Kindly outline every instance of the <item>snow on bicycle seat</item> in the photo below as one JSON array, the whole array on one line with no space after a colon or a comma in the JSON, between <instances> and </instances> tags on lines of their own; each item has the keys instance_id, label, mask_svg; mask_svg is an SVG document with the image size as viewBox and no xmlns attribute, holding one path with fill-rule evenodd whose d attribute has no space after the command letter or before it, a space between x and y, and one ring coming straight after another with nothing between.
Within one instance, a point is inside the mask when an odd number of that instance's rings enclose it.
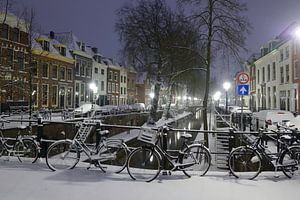
<instances>
[{"instance_id":1,"label":"snow on bicycle seat","mask_svg":"<svg viewBox=\"0 0 300 200\"><path fill-rule=\"evenodd\" d=\"M289 135L283 135L279 137L281 138L279 139L284 140L291 140L293 138Z\"/></svg>"},{"instance_id":2,"label":"snow on bicycle seat","mask_svg":"<svg viewBox=\"0 0 300 200\"><path fill-rule=\"evenodd\" d=\"M109 130L102 130L102 131L98 129L96 131L99 135L103 136L107 136L109 134Z\"/></svg>"},{"instance_id":3,"label":"snow on bicycle seat","mask_svg":"<svg viewBox=\"0 0 300 200\"><path fill-rule=\"evenodd\" d=\"M17 129L24 130L28 127L25 125L21 125L17 127L19 128Z\"/></svg>"},{"instance_id":4,"label":"snow on bicycle seat","mask_svg":"<svg viewBox=\"0 0 300 200\"><path fill-rule=\"evenodd\" d=\"M189 139L192 138L192 135L188 133L186 133L180 136L181 137L185 139Z\"/></svg>"}]
</instances>

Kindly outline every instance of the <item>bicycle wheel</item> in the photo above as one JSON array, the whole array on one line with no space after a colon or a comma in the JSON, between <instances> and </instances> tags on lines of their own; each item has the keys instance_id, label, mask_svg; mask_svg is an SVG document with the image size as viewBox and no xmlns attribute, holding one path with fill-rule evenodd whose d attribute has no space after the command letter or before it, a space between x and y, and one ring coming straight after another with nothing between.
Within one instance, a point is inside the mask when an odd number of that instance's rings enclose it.
<instances>
[{"instance_id":1,"label":"bicycle wheel","mask_svg":"<svg viewBox=\"0 0 300 200\"><path fill-rule=\"evenodd\" d=\"M280 165L282 165L282 170L285 175L289 178L291 178L296 175L299 176L300 158L300 146L293 146L289 147L289 150L284 151L281 156L279 162Z\"/></svg>"},{"instance_id":2,"label":"bicycle wheel","mask_svg":"<svg viewBox=\"0 0 300 200\"><path fill-rule=\"evenodd\" d=\"M208 150L203 146L199 144L197 145L192 145L188 147L188 148L184 150L182 159L180 159L180 163L182 164L182 168L185 175L189 177L194 176L204 176L207 172L208 171L211 164L211 156Z\"/></svg>"},{"instance_id":3,"label":"bicycle wheel","mask_svg":"<svg viewBox=\"0 0 300 200\"><path fill-rule=\"evenodd\" d=\"M120 141L107 141L106 144L102 145L99 149L99 153L98 154L99 158L97 160L98 164L102 171L107 172L119 173L124 170L125 166L126 168L126 163L128 155L128 150L127 146Z\"/></svg>"},{"instance_id":4,"label":"bicycle wheel","mask_svg":"<svg viewBox=\"0 0 300 200\"><path fill-rule=\"evenodd\" d=\"M4 151L4 146L2 141L0 139L0 157L1 157Z\"/></svg>"},{"instance_id":5,"label":"bicycle wheel","mask_svg":"<svg viewBox=\"0 0 300 200\"><path fill-rule=\"evenodd\" d=\"M59 170L71 169L74 168L79 161L80 157L80 154L78 149L77 146L70 141L66 141L64 140L62 141L58 141L53 143L48 149L46 157L46 162L48 166L52 171Z\"/></svg>"},{"instance_id":6,"label":"bicycle wheel","mask_svg":"<svg viewBox=\"0 0 300 200\"><path fill-rule=\"evenodd\" d=\"M161 169L160 166L160 157L158 153L152 148L142 147L140 147L131 152L128 158L127 167L128 172L131 178L134 180L144 181L149 182L155 179L159 174Z\"/></svg>"},{"instance_id":7,"label":"bicycle wheel","mask_svg":"<svg viewBox=\"0 0 300 200\"><path fill-rule=\"evenodd\" d=\"M243 146L242 146L235 149L230 153L228 161L230 172L237 178L249 179L253 179L259 174L261 170L262 162L260 155L253 149L249 147Z\"/></svg>"},{"instance_id":8,"label":"bicycle wheel","mask_svg":"<svg viewBox=\"0 0 300 200\"><path fill-rule=\"evenodd\" d=\"M19 141L15 144L14 149L15 152L14 155L17 156L20 162L26 162L33 163L37 160L38 156L38 147L36 143L31 139L22 139L22 141Z\"/></svg>"}]
</instances>

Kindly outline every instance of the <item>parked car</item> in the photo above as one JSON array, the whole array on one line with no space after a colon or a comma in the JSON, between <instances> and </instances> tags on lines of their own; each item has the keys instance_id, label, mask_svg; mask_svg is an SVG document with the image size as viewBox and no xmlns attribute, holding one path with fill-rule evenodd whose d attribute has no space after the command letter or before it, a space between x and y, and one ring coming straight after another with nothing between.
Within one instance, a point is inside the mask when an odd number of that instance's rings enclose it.
<instances>
[{"instance_id":1,"label":"parked car","mask_svg":"<svg viewBox=\"0 0 300 200\"><path fill-rule=\"evenodd\" d=\"M74 116L77 117L82 117L80 116L86 117L91 114L92 111L97 110L101 107L100 106L96 104L88 103L84 103L86 104L83 104L77 108L75 108L74 112Z\"/></svg>"},{"instance_id":2,"label":"parked car","mask_svg":"<svg viewBox=\"0 0 300 200\"><path fill-rule=\"evenodd\" d=\"M128 113L132 111L132 107L126 104L122 105L119 105L118 108L119 112L122 113Z\"/></svg>"},{"instance_id":3,"label":"parked car","mask_svg":"<svg viewBox=\"0 0 300 200\"><path fill-rule=\"evenodd\" d=\"M247 126L248 126L252 129L253 128L249 126L251 124L252 115L252 111L247 107L244 107L232 106L230 112L231 122L237 127L243 127L244 131ZM243 111L243 115L242 114ZM243 116L243 120L242 119ZM243 122L243 126L242 124Z\"/></svg>"},{"instance_id":4,"label":"parked car","mask_svg":"<svg viewBox=\"0 0 300 200\"><path fill-rule=\"evenodd\" d=\"M136 103L132 105L132 111L137 112L143 112L147 109L145 109L145 104L143 103Z\"/></svg>"},{"instance_id":5,"label":"parked car","mask_svg":"<svg viewBox=\"0 0 300 200\"><path fill-rule=\"evenodd\" d=\"M281 110L263 110L253 114L252 123L256 129L257 130L260 128L266 128L270 130L276 130L277 128L277 124L280 123L283 125L289 122L295 118L292 112Z\"/></svg>"}]
</instances>

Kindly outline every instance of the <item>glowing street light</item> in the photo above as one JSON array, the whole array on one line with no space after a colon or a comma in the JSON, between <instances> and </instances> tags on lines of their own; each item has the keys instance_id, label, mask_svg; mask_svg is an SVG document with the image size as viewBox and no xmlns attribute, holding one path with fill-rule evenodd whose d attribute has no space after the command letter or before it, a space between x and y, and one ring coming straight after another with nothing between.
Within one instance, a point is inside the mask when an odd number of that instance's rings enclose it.
<instances>
[{"instance_id":1,"label":"glowing street light","mask_svg":"<svg viewBox=\"0 0 300 200\"><path fill-rule=\"evenodd\" d=\"M219 100L221 96L221 92L219 91L217 91L213 96L213 100L216 101L218 101Z\"/></svg>"},{"instance_id":2,"label":"glowing street light","mask_svg":"<svg viewBox=\"0 0 300 200\"><path fill-rule=\"evenodd\" d=\"M149 96L152 100L155 96L155 95L152 91L149 95Z\"/></svg>"}]
</instances>

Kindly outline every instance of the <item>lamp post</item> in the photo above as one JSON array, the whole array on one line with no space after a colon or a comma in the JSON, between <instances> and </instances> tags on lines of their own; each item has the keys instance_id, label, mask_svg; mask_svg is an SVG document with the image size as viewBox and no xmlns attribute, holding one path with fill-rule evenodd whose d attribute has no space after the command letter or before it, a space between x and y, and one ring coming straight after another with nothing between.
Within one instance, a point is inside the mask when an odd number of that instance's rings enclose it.
<instances>
[{"instance_id":1,"label":"lamp post","mask_svg":"<svg viewBox=\"0 0 300 200\"><path fill-rule=\"evenodd\" d=\"M230 89L231 85L230 83L226 81L226 82L223 83L223 87L225 91L226 96L225 103L225 111L227 115L228 112L228 90Z\"/></svg>"}]
</instances>

